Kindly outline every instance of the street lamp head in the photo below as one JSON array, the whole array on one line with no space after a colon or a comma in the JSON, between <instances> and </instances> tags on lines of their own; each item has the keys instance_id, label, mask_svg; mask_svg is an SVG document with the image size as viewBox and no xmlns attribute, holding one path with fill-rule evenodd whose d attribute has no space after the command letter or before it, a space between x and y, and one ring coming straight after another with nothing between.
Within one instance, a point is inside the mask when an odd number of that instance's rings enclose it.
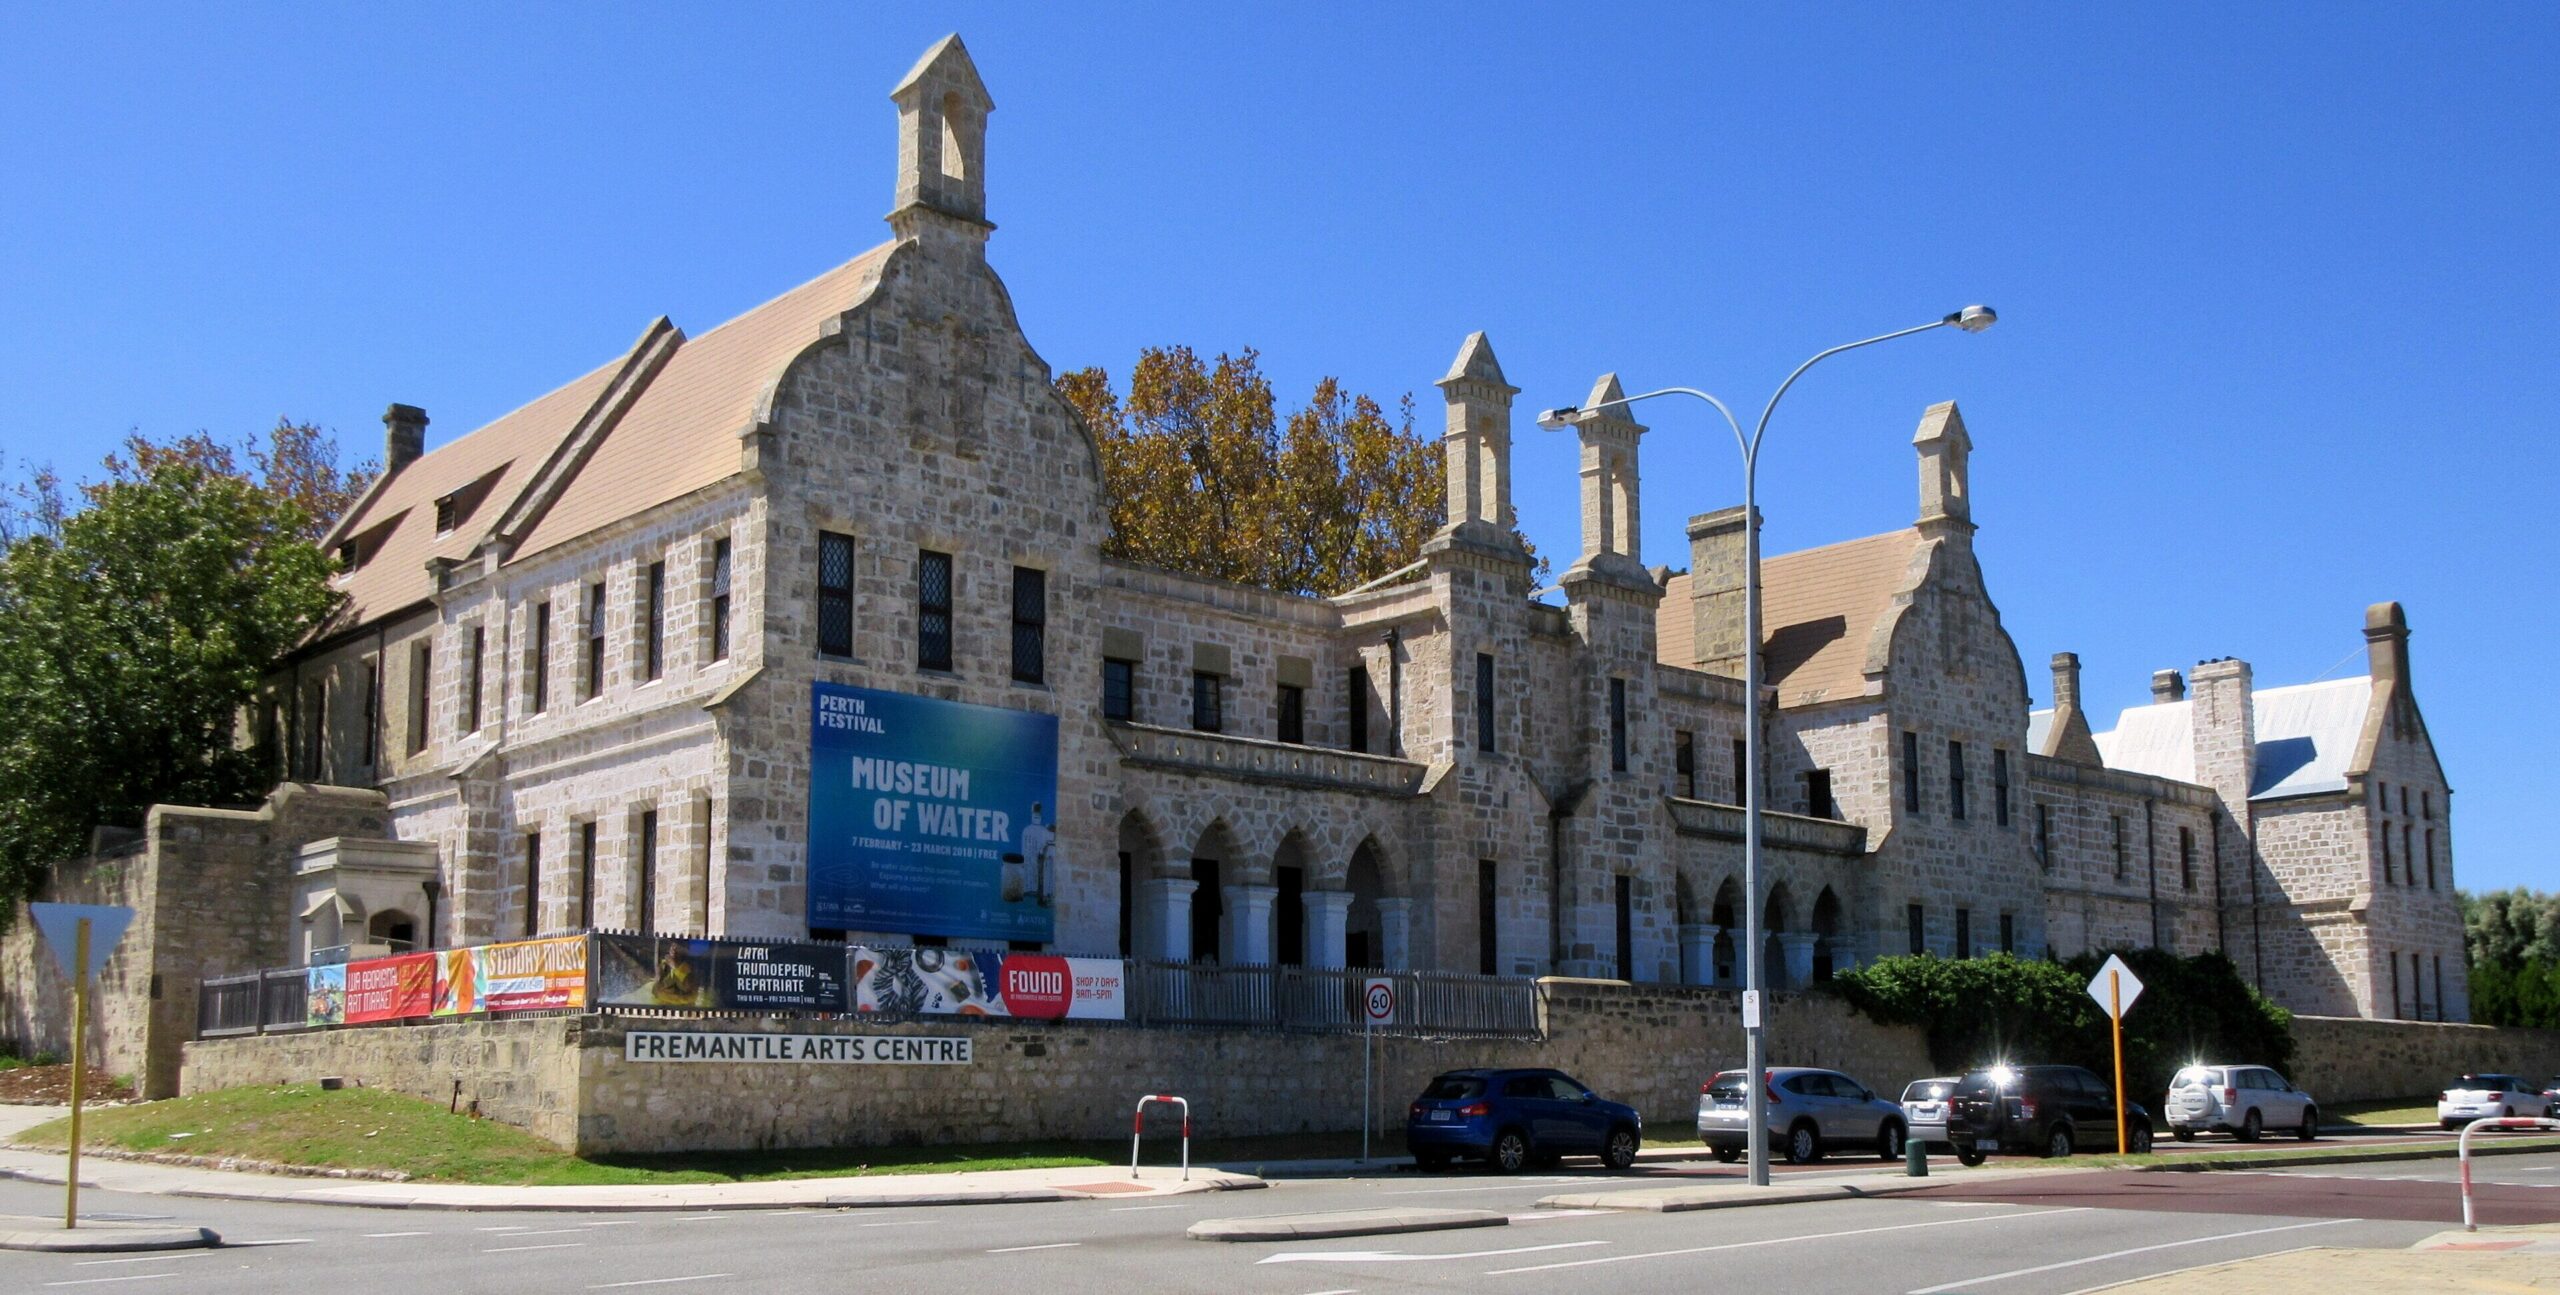
<instances>
[{"instance_id":1,"label":"street lamp head","mask_svg":"<svg viewBox=\"0 0 2560 1295\"><path fill-rule=\"evenodd\" d=\"M1997 320L1996 312L1986 305L1974 304L1947 316L1943 321L1971 333L1979 333L1993 325Z\"/></svg>"},{"instance_id":2,"label":"street lamp head","mask_svg":"<svg viewBox=\"0 0 2560 1295\"><path fill-rule=\"evenodd\" d=\"M1559 431L1568 429L1581 411L1576 405L1542 411L1535 421L1540 428L1550 431Z\"/></svg>"}]
</instances>

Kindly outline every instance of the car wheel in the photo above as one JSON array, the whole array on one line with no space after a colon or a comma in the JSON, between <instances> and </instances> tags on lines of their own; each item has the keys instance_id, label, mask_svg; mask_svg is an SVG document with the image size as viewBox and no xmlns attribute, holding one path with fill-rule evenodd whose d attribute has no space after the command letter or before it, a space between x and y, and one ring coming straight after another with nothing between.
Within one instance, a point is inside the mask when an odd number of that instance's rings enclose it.
<instances>
[{"instance_id":1,"label":"car wheel","mask_svg":"<svg viewBox=\"0 0 2560 1295\"><path fill-rule=\"evenodd\" d=\"M2135 1124L2130 1128L2127 1145L2130 1154L2147 1155L2152 1153L2154 1141L2153 1130L2146 1124Z\"/></svg>"},{"instance_id":2,"label":"car wheel","mask_svg":"<svg viewBox=\"0 0 2560 1295\"><path fill-rule=\"evenodd\" d=\"M2045 1142L2045 1157L2056 1159L2069 1157L2074 1149L2074 1131L2067 1125L2058 1123L2049 1128Z\"/></svg>"},{"instance_id":3,"label":"car wheel","mask_svg":"<svg viewBox=\"0 0 2560 1295\"><path fill-rule=\"evenodd\" d=\"M1987 1154L1979 1150L1961 1150L1957 1151L1957 1158L1962 1165L1969 1167L1981 1166L1987 1159Z\"/></svg>"},{"instance_id":4,"label":"car wheel","mask_svg":"<svg viewBox=\"0 0 2560 1295\"><path fill-rule=\"evenodd\" d=\"M2236 1136L2239 1141L2253 1143L2259 1140L2262 1132L2261 1116L2257 1110L2253 1109L2247 1112L2240 1127L2236 1132Z\"/></svg>"},{"instance_id":5,"label":"car wheel","mask_svg":"<svg viewBox=\"0 0 2560 1295\"><path fill-rule=\"evenodd\" d=\"M1801 1122L1791 1128L1788 1134L1785 1149L1786 1160L1791 1164L1802 1165L1814 1163L1820 1156L1820 1140L1817 1126L1809 1122Z\"/></svg>"},{"instance_id":6,"label":"car wheel","mask_svg":"<svg viewBox=\"0 0 2560 1295\"><path fill-rule=\"evenodd\" d=\"M1639 1144L1638 1136L1633 1130L1622 1127L1613 1130L1609 1135L1602 1154L1602 1161L1610 1170L1623 1171L1631 1168L1636 1161Z\"/></svg>"},{"instance_id":7,"label":"car wheel","mask_svg":"<svg viewBox=\"0 0 2560 1295\"><path fill-rule=\"evenodd\" d=\"M2449 1119L2439 1120L2441 1129L2448 1132L2456 1130L2461 1122Z\"/></svg>"},{"instance_id":8,"label":"car wheel","mask_svg":"<svg viewBox=\"0 0 2560 1295\"><path fill-rule=\"evenodd\" d=\"M1713 1148L1713 1156L1719 1162L1728 1164L1737 1162L1741 1157L1742 1153L1741 1149L1728 1147Z\"/></svg>"},{"instance_id":9,"label":"car wheel","mask_svg":"<svg viewBox=\"0 0 2560 1295\"><path fill-rule=\"evenodd\" d=\"M1492 1165L1499 1173L1516 1174L1529 1165L1532 1151L1525 1135L1516 1130L1504 1130L1496 1137L1491 1156Z\"/></svg>"},{"instance_id":10,"label":"car wheel","mask_svg":"<svg viewBox=\"0 0 2560 1295\"><path fill-rule=\"evenodd\" d=\"M2314 1140L2318 1137L2319 1120L2316 1108L2306 1106L2301 1122L2297 1130L2297 1139L2306 1142Z\"/></svg>"},{"instance_id":11,"label":"car wheel","mask_svg":"<svg viewBox=\"0 0 2560 1295\"><path fill-rule=\"evenodd\" d=\"M2195 1129L2184 1127L2173 1128L2173 1136L2176 1141L2184 1143L2194 1141L2196 1134Z\"/></svg>"},{"instance_id":12,"label":"car wheel","mask_svg":"<svg viewBox=\"0 0 2560 1295\"><path fill-rule=\"evenodd\" d=\"M1880 1135L1878 1149L1880 1160L1895 1161L1904 1159L1905 1151L1906 1132L1903 1125L1887 1120Z\"/></svg>"}]
</instances>

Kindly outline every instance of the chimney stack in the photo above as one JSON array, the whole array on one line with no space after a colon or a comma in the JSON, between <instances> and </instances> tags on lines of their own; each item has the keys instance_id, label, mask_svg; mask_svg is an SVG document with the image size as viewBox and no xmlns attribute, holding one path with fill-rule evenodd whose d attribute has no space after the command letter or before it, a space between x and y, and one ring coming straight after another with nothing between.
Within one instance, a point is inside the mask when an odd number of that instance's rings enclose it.
<instances>
[{"instance_id":1,"label":"chimney stack","mask_svg":"<svg viewBox=\"0 0 2560 1295\"><path fill-rule=\"evenodd\" d=\"M2057 713L2066 710L2076 711L2080 708L2081 688L2081 665L2076 653L2065 651L2054 653L2050 660L2053 685L2054 706Z\"/></svg>"},{"instance_id":2,"label":"chimney stack","mask_svg":"<svg viewBox=\"0 0 2560 1295\"><path fill-rule=\"evenodd\" d=\"M1747 558L1744 509L1739 505L1692 517L1686 530L1692 547L1689 586L1692 605L1693 661L1688 663L1712 673L1740 678L1744 667L1744 592Z\"/></svg>"},{"instance_id":3,"label":"chimney stack","mask_svg":"<svg viewBox=\"0 0 2560 1295\"><path fill-rule=\"evenodd\" d=\"M2396 601L2387 601L2369 606L2365 621L2365 635L2368 645L2369 673L2376 684L2406 688L2409 682L2408 630L2403 609Z\"/></svg>"},{"instance_id":4,"label":"chimney stack","mask_svg":"<svg viewBox=\"0 0 2560 1295\"><path fill-rule=\"evenodd\" d=\"M2179 671L2172 669L2154 671L2151 683L2151 693L2155 703L2175 702L2186 699L2186 684Z\"/></svg>"},{"instance_id":5,"label":"chimney stack","mask_svg":"<svg viewBox=\"0 0 2560 1295\"><path fill-rule=\"evenodd\" d=\"M2054 702L2051 721L2038 754L2067 761L2094 766L2104 764L2081 708L2081 664L2075 652L2056 652L2051 659Z\"/></svg>"},{"instance_id":6,"label":"chimney stack","mask_svg":"<svg viewBox=\"0 0 2560 1295\"><path fill-rule=\"evenodd\" d=\"M393 475L423 455L425 431L430 419L422 408L395 403L388 406L382 420L386 428L383 472L385 476Z\"/></svg>"}]
</instances>

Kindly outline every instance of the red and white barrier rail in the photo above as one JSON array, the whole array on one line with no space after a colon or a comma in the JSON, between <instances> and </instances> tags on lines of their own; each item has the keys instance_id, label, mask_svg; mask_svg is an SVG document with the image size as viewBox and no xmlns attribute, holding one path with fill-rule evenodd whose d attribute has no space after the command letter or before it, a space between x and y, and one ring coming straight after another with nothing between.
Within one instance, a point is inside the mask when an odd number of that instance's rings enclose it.
<instances>
[{"instance_id":1,"label":"red and white barrier rail","mask_svg":"<svg viewBox=\"0 0 2560 1295\"><path fill-rule=\"evenodd\" d=\"M2470 1140L2473 1133L2483 1128L2525 1130L2560 1130L2560 1119L2537 1117L2498 1117L2473 1121L2464 1127L2458 1141L2459 1173L2464 1231L2476 1231L2472 1195L2472 1179L2470 1155Z\"/></svg>"},{"instance_id":2,"label":"red and white barrier rail","mask_svg":"<svg viewBox=\"0 0 2560 1295\"><path fill-rule=\"evenodd\" d=\"M1132 1159L1132 1178L1138 1177L1140 1139L1143 1131L1144 1112L1150 1104L1171 1103L1179 1106L1181 1113L1181 1171L1183 1180L1187 1182L1189 1174L1189 1143L1191 1135L1191 1123L1187 1100L1179 1096L1150 1094L1140 1098L1133 1114Z\"/></svg>"}]
</instances>

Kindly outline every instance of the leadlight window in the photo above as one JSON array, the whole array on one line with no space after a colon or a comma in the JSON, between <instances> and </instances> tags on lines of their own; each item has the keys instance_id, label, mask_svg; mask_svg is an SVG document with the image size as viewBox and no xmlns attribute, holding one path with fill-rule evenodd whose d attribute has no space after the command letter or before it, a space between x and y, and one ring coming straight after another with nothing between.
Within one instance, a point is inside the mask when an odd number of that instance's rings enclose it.
<instances>
[{"instance_id":1,"label":"leadlight window","mask_svg":"<svg viewBox=\"0 0 2560 1295\"><path fill-rule=\"evenodd\" d=\"M817 610L818 651L822 656L850 657L853 652L853 613L854 541L850 535L822 531L820 535Z\"/></svg>"},{"instance_id":2,"label":"leadlight window","mask_svg":"<svg viewBox=\"0 0 2560 1295\"><path fill-rule=\"evenodd\" d=\"M950 555L928 550L919 552L918 577L918 668L947 671L953 668L953 563Z\"/></svg>"},{"instance_id":3,"label":"leadlight window","mask_svg":"<svg viewBox=\"0 0 2560 1295\"><path fill-rule=\"evenodd\" d=\"M1035 568L1015 567L1013 574L1012 640L1012 679L1018 682L1038 684L1045 681L1046 572Z\"/></svg>"}]
</instances>

